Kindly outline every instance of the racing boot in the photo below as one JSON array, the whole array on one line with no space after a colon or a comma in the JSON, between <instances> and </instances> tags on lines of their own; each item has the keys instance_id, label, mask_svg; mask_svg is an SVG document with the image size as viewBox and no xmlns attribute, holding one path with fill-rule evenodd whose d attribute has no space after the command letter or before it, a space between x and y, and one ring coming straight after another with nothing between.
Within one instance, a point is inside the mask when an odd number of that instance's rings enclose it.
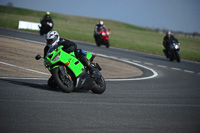
<instances>
[{"instance_id":1,"label":"racing boot","mask_svg":"<svg viewBox=\"0 0 200 133\"><path fill-rule=\"evenodd\" d=\"M82 55L79 59L84 66L86 66L86 67L89 71L91 75L95 74L96 73L96 69L92 67L90 63L84 55Z\"/></svg>"}]
</instances>

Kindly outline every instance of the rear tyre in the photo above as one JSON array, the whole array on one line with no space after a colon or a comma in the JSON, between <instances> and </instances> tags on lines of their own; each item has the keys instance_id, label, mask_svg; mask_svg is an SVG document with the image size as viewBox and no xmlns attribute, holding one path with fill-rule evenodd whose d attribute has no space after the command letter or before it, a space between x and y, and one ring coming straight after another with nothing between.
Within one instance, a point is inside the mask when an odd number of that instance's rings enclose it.
<instances>
[{"instance_id":1,"label":"rear tyre","mask_svg":"<svg viewBox=\"0 0 200 133\"><path fill-rule=\"evenodd\" d=\"M170 61L174 61L174 56L172 51L170 51L169 54L169 59Z\"/></svg>"},{"instance_id":2,"label":"rear tyre","mask_svg":"<svg viewBox=\"0 0 200 133\"><path fill-rule=\"evenodd\" d=\"M173 57L171 57L168 59L172 62L174 60Z\"/></svg>"},{"instance_id":3,"label":"rear tyre","mask_svg":"<svg viewBox=\"0 0 200 133\"><path fill-rule=\"evenodd\" d=\"M164 49L163 48L163 52L168 60L169 56L166 50Z\"/></svg>"},{"instance_id":4,"label":"rear tyre","mask_svg":"<svg viewBox=\"0 0 200 133\"><path fill-rule=\"evenodd\" d=\"M44 34L42 30L40 30L40 35L43 36Z\"/></svg>"},{"instance_id":5,"label":"rear tyre","mask_svg":"<svg viewBox=\"0 0 200 133\"><path fill-rule=\"evenodd\" d=\"M106 89L106 85L105 81L100 72L98 72L100 76L100 78L97 78L93 77L93 81L94 85L92 89L91 90L93 93L98 94L102 94Z\"/></svg>"},{"instance_id":6,"label":"rear tyre","mask_svg":"<svg viewBox=\"0 0 200 133\"><path fill-rule=\"evenodd\" d=\"M96 45L99 47L102 45L97 42Z\"/></svg>"},{"instance_id":7,"label":"rear tyre","mask_svg":"<svg viewBox=\"0 0 200 133\"><path fill-rule=\"evenodd\" d=\"M65 76L62 76L60 69L58 67L52 70L52 76L55 82L60 89L64 92L69 93L73 91L74 87L73 81L70 75L69 75L67 72Z\"/></svg>"}]
</instances>

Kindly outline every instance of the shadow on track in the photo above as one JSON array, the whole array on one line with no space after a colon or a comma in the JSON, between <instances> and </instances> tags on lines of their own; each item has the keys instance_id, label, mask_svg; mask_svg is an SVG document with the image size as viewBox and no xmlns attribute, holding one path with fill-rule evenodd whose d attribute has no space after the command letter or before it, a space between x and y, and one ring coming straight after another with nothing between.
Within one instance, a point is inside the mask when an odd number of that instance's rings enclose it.
<instances>
[{"instance_id":1,"label":"shadow on track","mask_svg":"<svg viewBox=\"0 0 200 133\"><path fill-rule=\"evenodd\" d=\"M21 81L13 79L0 79L1 80L8 82L12 84L20 85L21 86L25 86L36 89L46 90L50 91L59 92L59 90L55 89L50 87L46 84L35 83L31 82L31 83L27 81L28 82L24 81Z\"/></svg>"},{"instance_id":2,"label":"shadow on track","mask_svg":"<svg viewBox=\"0 0 200 133\"><path fill-rule=\"evenodd\" d=\"M12 84L20 85L21 86L25 86L36 89L51 91L55 92L59 92L64 93L58 88L53 88L47 85L47 82L46 84L36 83L31 82L31 83L27 81L28 82L24 81L21 81L13 79L0 79L0 80L11 83ZM89 92L88 90L74 89L73 92L78 93L85 93Z\"/></svg>"}]
</instances>

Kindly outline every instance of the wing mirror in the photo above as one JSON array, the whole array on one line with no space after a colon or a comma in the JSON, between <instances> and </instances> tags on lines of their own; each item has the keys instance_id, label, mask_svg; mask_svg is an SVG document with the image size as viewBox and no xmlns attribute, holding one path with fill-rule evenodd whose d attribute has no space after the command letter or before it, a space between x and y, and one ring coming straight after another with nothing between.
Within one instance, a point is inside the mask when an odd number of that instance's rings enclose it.
<instances>
[{"instance_id":1,"label":"wing mirror","mask_svg":"<svg viewBox=\"0 0 200 133\"><path fill-rule=\"evenodd\" d=\"M42 58L39 54L35 56L35 59L38 60L41 58Z\"/></svg>"}]
</instances>

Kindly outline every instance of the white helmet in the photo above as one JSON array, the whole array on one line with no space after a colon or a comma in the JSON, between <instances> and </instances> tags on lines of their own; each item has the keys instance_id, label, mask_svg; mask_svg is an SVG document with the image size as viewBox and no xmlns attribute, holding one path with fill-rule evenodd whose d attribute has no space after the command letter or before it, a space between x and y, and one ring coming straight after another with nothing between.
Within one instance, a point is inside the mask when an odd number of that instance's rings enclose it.
<instances>
[{"instance_id":1,"label":"white helmet","mask_svg":"<svg viewBox=\"0 0 200 133\"><path fill-rule=\"evenodd\" d=\"M171 31L169 31L165 34L170 35L172 34Z\"/></svg>"},{"instance_id":2,"label":"white helmet","mask_svg":"<svg viewBox=\"0 0 200 133\"><path fill-rule=\"evenodd\" d=\"M102 20L100 21L99 22L100 25L104 25L104 23Z\"/></svg>"},{"instance_id":3,"label":"white helmet","mask_svg":"<svg viewBox=\"0 0 200 133\"><path fill-rule=\"evenodd\" d=\"M53 47L54 45L58 43L60 39L59 35L57 31L49 31L46 35L46 39L47 45L49 45Z\"/></svg>"}]
</instances>

